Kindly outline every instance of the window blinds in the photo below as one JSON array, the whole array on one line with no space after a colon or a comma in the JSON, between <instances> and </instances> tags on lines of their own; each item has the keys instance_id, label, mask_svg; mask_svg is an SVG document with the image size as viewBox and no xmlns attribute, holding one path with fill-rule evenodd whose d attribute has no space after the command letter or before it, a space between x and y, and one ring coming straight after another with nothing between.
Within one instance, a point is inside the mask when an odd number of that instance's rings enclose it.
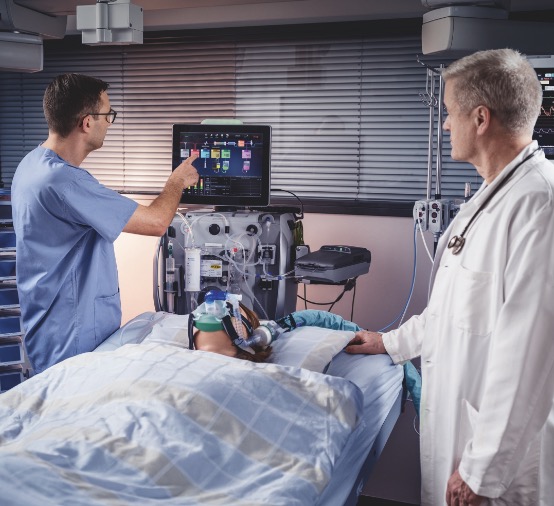
<instances>
[{"instance_id":1,"label":"window blinds","mask_svg":"<svg viewBox=\"0 0 554 506\"><path fill-rule=\"evenodd\" d=\"M427 182L427 150L429 130L429 111L419 95L425 91L426 69L415 60L421 49L418 34L383 35L384 29L373 35L362 35L359 29L336 36L310 35L309 30L266 30L244 31L145 34L145 44L134 46L83 46L77 37L67 37L61 41L45 41L45 71L35 74L1 73L0 94L0 159L3 183L8 185L21 158L48 136L42 110L42 93L53 77L64 72L82 72L108 81L111 105L119 115L109 130L103 148L90 154L82 165L109 187L129 193L159 193L171 169L171 124L197 122L207 118L237 118L246 123L270 124L273 128L272 157L272 187L292 191L302 199L339 203L404 202L425 198ZM461 196L465 181L479 181L473 168L449 160L449 149L444 149L442 191L444 197ZM426 62L437 67L440 62L435 59Z\"/></svg>"}]
</instances>

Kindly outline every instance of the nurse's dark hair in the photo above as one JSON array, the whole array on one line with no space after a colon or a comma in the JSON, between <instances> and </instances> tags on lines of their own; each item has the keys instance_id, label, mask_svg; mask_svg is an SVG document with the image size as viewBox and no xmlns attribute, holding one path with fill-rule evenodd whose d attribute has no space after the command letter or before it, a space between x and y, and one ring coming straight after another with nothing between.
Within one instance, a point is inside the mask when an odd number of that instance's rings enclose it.
<instances>
[{"instance_id":1,"label":"nurse's dark hair","mask_svg":"<svg viewBox=\"0 0 554 506\"><path fill-rule=\"evenodd\" d=\"M445 82L453 81L455 91L454 96L462 112L468 113L476 107L482 105L486 107L496 116L507 131L515 135L526 134L532 134L533 128L540 113L542 98L542 89L535 71L527 59L517 51L512 49L498 49L477 52L454 62L445 69L442 73Z\"/></svg>"},{"instance_id":2,"label":"nurse's dark hair","mask_svg":"<svg viewBox=\"0 0 554 506\"><path fill-rule=\"evenodd\" d=\"M99 112L100 98L101 94L108 89L109 84L99 79L85 75L73 73L67 73L57 77L50 83L45 92L43 100L43 107L46 120L49 130L65 138L77 127L86 115L95 112Z\"/></svg>"},{"instance_id":3,"label":"nurse's dark hair","mask_svg":"<svg viewBox=\"0 0 554 506\"><path fill-rule=\"evenodd\" d=\"M255 353L253 354L243 350L237 348L237 353L234 357L241 359L258 363L266 362L270 356L272 352L271 346L266 348L258 347L253 347ZM255 312L251 310L239 302L241 310L251 325L253 329L257 328L260 324L259 319Z\"/></svg>"}]
</instances>

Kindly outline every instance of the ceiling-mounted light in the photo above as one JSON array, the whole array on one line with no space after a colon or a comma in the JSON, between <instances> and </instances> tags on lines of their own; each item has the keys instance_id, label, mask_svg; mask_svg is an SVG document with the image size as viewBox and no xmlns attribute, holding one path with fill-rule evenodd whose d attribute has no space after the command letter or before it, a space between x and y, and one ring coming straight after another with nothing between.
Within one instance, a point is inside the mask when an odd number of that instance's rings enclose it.
<instances>
[{"instance_id":1,"label":"ceiling-mounted light","mask_svg":"<svg viewBox=\"0 0 554 506\"><path fill-rule=\"evenodd\" d=\"M18 4L13 0L0 0L0 70L23 72L37 72L43 70L43 38L63 38L66 30L67 16L55 16L28 8Z\"/></svg>"},{"instance_id":2,"label":"ceiling-mounted light","mask_svg":"<svg viewBox=\"0 0 554 506\"><path fill-rule=\"evenodd\" d=\"M133 4L128 0L97 0L96 5L77 6L76 13L76 28L82 32L82 43L92 45L137 44L143 44L143 9L139 6Z\"/></svg>"},{"instance_id":3,"label":"ceiling-mounted light","mask_svg":"<svg viewBox=\"0 0 554 506\"><path fill-rule=\"evenodd\" d=\"M437 0L421 0L426 4L449 4L423 14L422 35L422 48L423 54L446 54L452 57L457 57L477 51L509 47L530 55L549 55L554 54L553 23L522 21L509 19L509 12L501 8L488 6L486 1L458 2L448 2ZM465 5L451 5L455 3L460 3ZM469 2L476 5L467 5Z\"/></svg>"}]
</instances>

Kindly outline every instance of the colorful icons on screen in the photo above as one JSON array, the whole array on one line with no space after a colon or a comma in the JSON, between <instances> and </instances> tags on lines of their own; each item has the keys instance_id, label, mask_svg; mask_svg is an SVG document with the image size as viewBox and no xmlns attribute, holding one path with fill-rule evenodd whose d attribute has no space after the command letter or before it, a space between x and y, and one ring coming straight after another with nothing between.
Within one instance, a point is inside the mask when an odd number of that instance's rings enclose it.
<instances>
[{"instance_id":1,"label":"colorful icons on screen","mask_svg":"<svg viewBox=\"0 0 554 506\"><path fill-rule=\"evenodd\" d=\"M229 140L229 134L211 133L206 133L204 141L191 142L184 139L181 140L180 156L183 160L193 155L197 155L203 162L200 162L205 170L209 171L214 174L227 174L235 163L235 172L240 171L243 175L247 175L251 168L252 150L256 144L252 138L240 138L233 140ZM237 163L237 158L243 162ZM235 162L231 161L235 158Z\"/></svg>"}]
</instances>

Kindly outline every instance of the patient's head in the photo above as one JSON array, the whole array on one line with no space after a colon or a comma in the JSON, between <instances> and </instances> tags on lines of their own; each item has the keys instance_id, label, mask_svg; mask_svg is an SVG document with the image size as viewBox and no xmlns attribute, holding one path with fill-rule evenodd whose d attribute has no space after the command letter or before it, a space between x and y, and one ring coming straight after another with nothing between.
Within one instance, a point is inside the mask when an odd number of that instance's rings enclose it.
<instances>
[{"instance_id":1,"label":"patient's head","mask_svg":"<svg viewBox=\"0 0 554 506\"><path fill-rule=\"evenodd\" d=\"M253 354L241 349L234 345L230 337L225 330L221 330L213 332L209 332L197 330L194 335L195 348L198 350L207 351L237 358L254 362L265 362L271 354L271 347L264 348L257 346L252 347L255 353ZM255 313L241 303L240 305L241 311L254 329L259 326L259 319ZM243 324L244 336L248 333Z\"/></svg>"}]
</instances>

